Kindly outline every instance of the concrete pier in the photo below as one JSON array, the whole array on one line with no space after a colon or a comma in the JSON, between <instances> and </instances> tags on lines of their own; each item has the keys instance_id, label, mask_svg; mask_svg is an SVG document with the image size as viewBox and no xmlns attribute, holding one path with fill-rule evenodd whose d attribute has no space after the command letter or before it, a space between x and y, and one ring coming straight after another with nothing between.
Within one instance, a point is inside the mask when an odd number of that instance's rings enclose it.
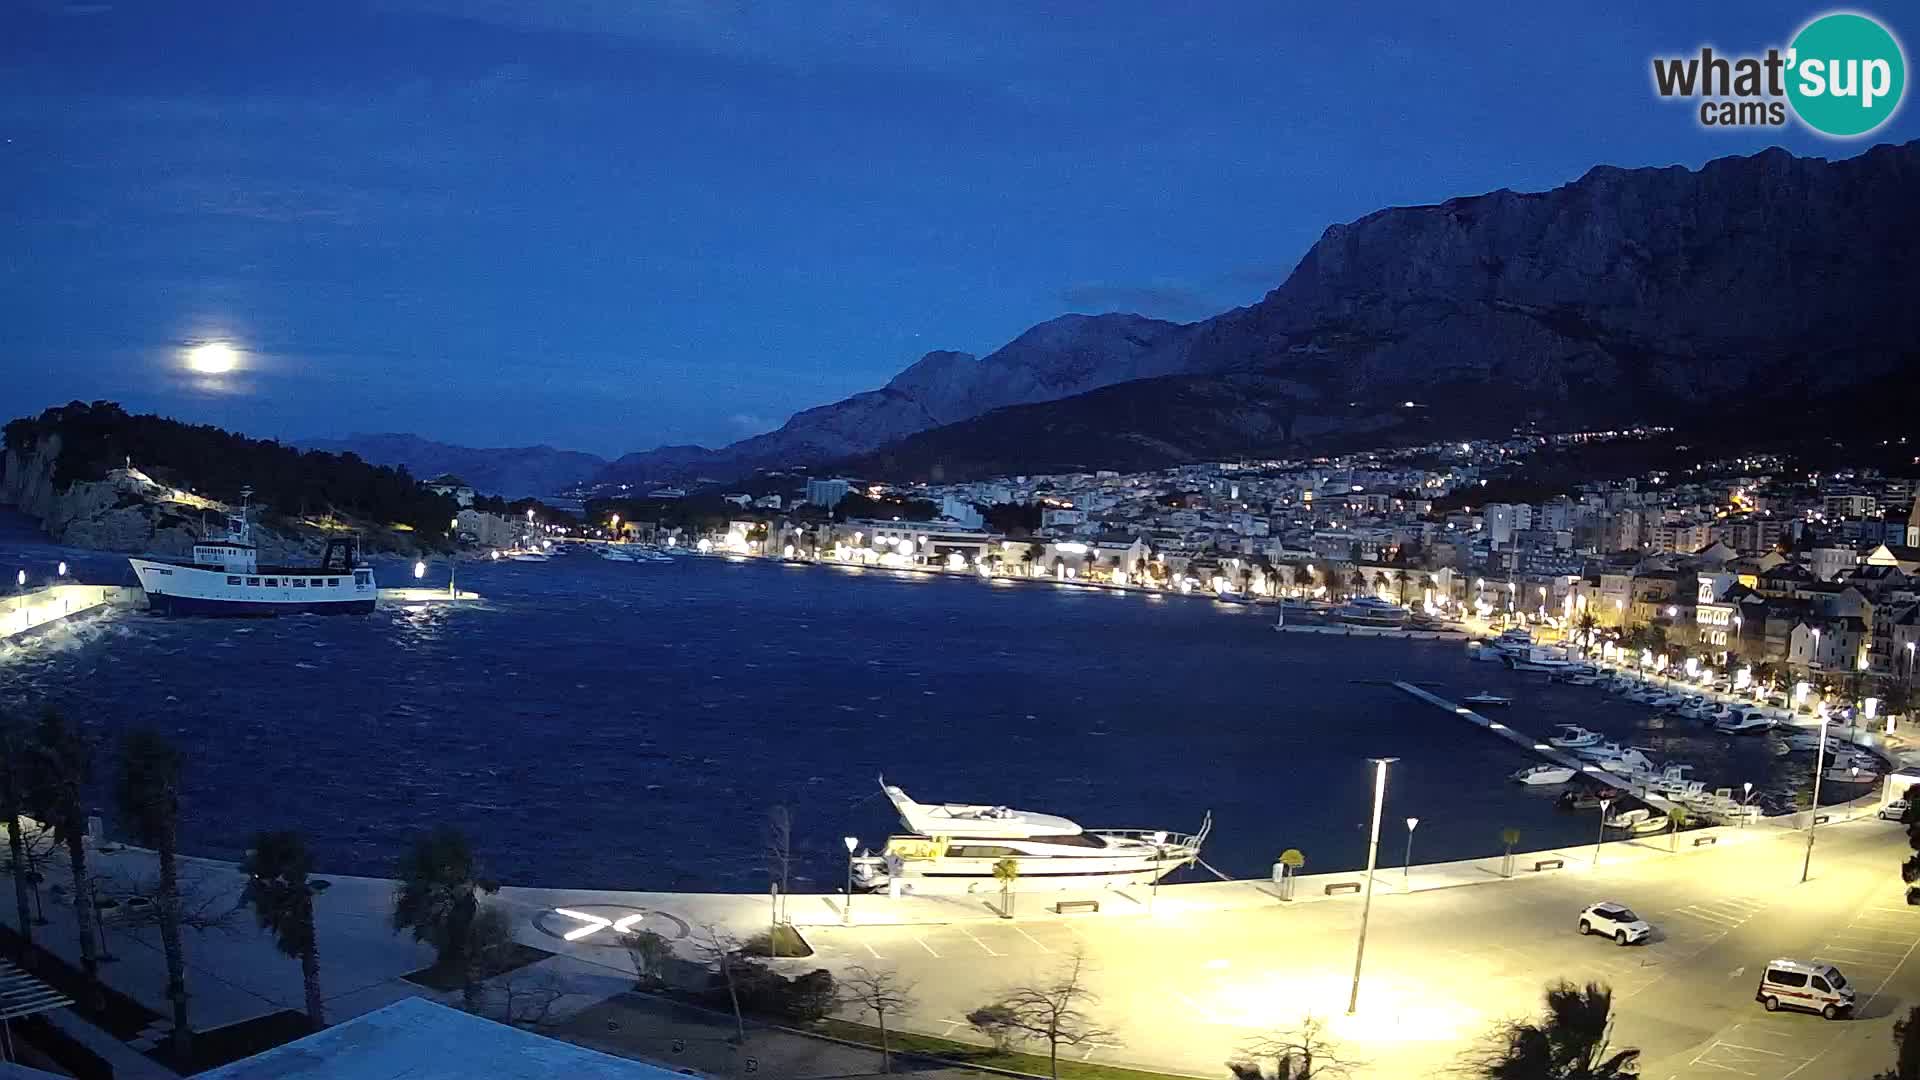
<instances>
[{"instance_id":1,"label":"concrete pier","mask_svg":"<svg viewBox=\"0 0 1920 1080\"><path fill-rule=\"evenodd\" d=\"M11 640L41 631L66 619L85 614L96 613L110 606L132 605L145 599L139 590L113 586L72 584L46 586L0 598L0 641Z\"/></svg>"},{"instance_id":2,"label":"concrete pier","mask_svg":"<svg viewBox=\"0 0 1920 1080\"><path fill-rule=\"evenodd\" d=\"M1642 787L1636 789L1629 778L1611 773L1590 762L1533 737L1514 730L1504 723L1491 720L1465 707L1406 682L1394 682L1394 686L1408 694L1461 718L1478 727L1543 757L1555 764L1568 767L1597 780L1603 780L1611 786L1634 793L1636 797L1663 812L1671 811L1677 804Z\"/></svg>"}]
</instances>

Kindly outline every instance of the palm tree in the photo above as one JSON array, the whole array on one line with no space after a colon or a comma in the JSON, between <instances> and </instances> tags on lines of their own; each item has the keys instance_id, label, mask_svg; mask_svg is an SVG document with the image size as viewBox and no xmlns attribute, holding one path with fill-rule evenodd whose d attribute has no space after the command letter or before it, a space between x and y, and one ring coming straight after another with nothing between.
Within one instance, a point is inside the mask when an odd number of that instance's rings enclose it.
<instances>
[{"instance_id":1,"label":"palm tree","mask_svg":"<svg viewBox=\"0 0 1920 1080\"><path fill-rule=\"evenodd\" d=\"M27 770L22 805L24 812L53 829L56 842L66 846L72 876L76 927L79 939L82 972L86 980L90 1006L100 1004L97 947L93 924L95 915L86 852L87 817L83 793L92 778L92 745L81 732L69 726L57 709L44 710L29 748L33 766Z\"/></svg>"},{"instance_id":2,"label":"palm tree","mask_svg":"<svg viewBox=\"0 0 1920 1080\"><path fill-rule=\"evenodd\" d=\"M1403 569L1396 569L1391 576L1397 588L1398 594L1398 603L1403 607L1407 605L1406 591L1412 576Z\"/></svg>"},{"instance_id":3,"label":"palm tree","mask_svg":"<svg viewBox=\"0 0 1920 1080\"><path fill-rule=\"evenodd\" d=\"M1002 858L993 865L993 878L1000 884L1003 900L1003 915L1009 918L1013 916L1012 899L1013 886L1019 875L1018 864L1013 858Z\"/></svg>"},{"instance_id":4,"label":"palm tree","mask_svg":"<svg viewBox=\"0 0 1920 1080\"><path fill-rule=\"evenodd\" d=\"M1670 851L1677 851L1677 833L1690 823L1690 812L1684 805L1675 805L1668 812L1668 818L1670 826Z\"/></svg>"},{"instance_id":5,"label":"palm tree","mask_svg":"<svg viewBox=\"0 0 1920 1080\"><path fill-rule=\"evenodd\" d=\"M1367 580L1365 575L1357 566L1349 572L1347 580L1349 597L1363 595L1367 588Z\"/></svg>"},{"instance_id":6,"label":"palm tree","mask_svg":"<svg viewBox=\"0 0 1920 1080\"><path fill-rule=\"evenodd\" d=\"M1590 609L1582 612L1576 621L1576 626L1580 633L1581 647L1581 655L1585 656L1592 644L1598 625L1598 621Z\"/></svg>"},{"instance_id":7,"label":"palm tree","mask_svg":"<svg viewBox=\"0 0 1920 1080\"><path fill-rule=\"evenodd\" d=\"M140 844L154 848L159 864L158 920L168 975L167 995L173 1006L172 1049L176 1063L191 1063L191 1036L188 1017L177 861L180 762L178 752L165 738L148 728L129 733L122 741L115 795L123 820Z\"/></svg>"},{"instance_id":8,"label":"palm tree","mask_svg":"<svg viewBox=\"0 0 1920 1080\"><path fill-rule=\"evenodd\" d=\"M25 746L15 729L11 715L0 714L0 816L4 816L9 851L11 872L14 882L18 917L16 922L21 938L20 958L24 964L30 954L34 921L31 916L29 878L33 871L29 865L20 820L25 774Z\"/></svg>"},{"instance_id":9,"label":"palm tree","mask_svg":"<svg viewBox=\"0 0 1920 1080\"><path fill-rule=\"evenodd\" d=\"M412 847L398 865L391 923L395 932L411 929L414 940L431 944L437 951L436 967L445 972L459 974L472 992L476 985L476 972L472 971L472 931L479 908L478 894L498 892L498 883L480 876L477 861L465 833L450 825L442 825L416 838Z\"/></svg>"},{"instance_id":10,"label":"palm tree","mask_svg":"<svg viewBox=\"0 0 1920 1080\"><path fill-rule=\"evenodd\" d=\"M249 876L240 903L253 908L261 928L272 932L277 946L285 955L301 960L306 1006L310 1026L317 1031L325 1026L314 919L314 890L309 878L311 859L301 834L291 831L259 832L241 868Z\"/></svg>"},{"instance_id":11,"label":"palm tree","mask_svg":"<svg viewBox=\"0 0 1920 1080\"><path fill-rule=\"evenodd\" d=\"M1482 1046L1469 1054L1464 1072L1488 1080L1623 1080L1635 1076L1639 1049L1612 1050L1609 1044L1611 990L1603 984L1589 983L1582 988L1562 979L1547 986L1544 1015L1537 1021L1504 1021L1496 1026Z\"/></svg>"}]
</instances>

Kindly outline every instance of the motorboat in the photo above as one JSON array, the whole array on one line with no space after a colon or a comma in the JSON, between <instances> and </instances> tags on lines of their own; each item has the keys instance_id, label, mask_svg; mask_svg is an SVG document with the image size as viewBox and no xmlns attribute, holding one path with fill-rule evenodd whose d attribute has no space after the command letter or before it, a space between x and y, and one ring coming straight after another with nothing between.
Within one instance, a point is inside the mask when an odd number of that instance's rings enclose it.
<instances>
[{"instance_id":1,"label":"motorboat","mask_svg":"<svg viewBox=\"0 0 1920 1080\"><path fill-rule=\"evenodd\" d=\"M1525 785L1540 786L1564 784L1572 780L1577 771L1569 766L1542 764L1523 769L1513 774L1512 779Z\"/></svg>"},{"instance_id":2,"label":"motorboat","mask_svg":"<svg viewBox=\"0 0 1920 1080\"><path fill-rule=\"evenodd\" d=\"M1644 806L1618 810L1603 820L1604 828L1626 831L1633 830L1651 819L1652 811Z\"/></svg>"},{"instance_id":3,"label":"motorboat","mask_svg":"<svg viewBox=\"0 0 1920 1080\"><path fill-rule=\"evenodd\" d=\"M1484 691L1462 698L1463 702L1472 705L1503 707L1512 705L1512 699Z\"/></svg>"},{"instance_id":4,"label":"motorboat","mask_svg":"<svg viewBox=\"0 0 1920 1080\"><path fill-rule=\"evenodd\" d=\"M1334 620L1342 625L1377 628L1399 628L1405 625L1410 614L1408 609L1374 597L1361 596L1354 598L1334 609L1332 615Z\"/></svg>"},{"instance_id":5,"label":"motorboat","mask_svg":"<svg viewBox=\"0 0 1920 1080\"><path fill-rule=\"evenodd\" d=\"M609 544L596 547L596 554L601 558L608 561L633 562L642 561L636 553L619 546Z\"/></svg>"},{"instance_id":6,"label":"motorboat","mask_svg":"<svg viewBox=\"0 0 1920 1080\"><path fill-rule=\"evenodd\" d=\"M1774 720L1757 711L1743 710L1729 710L1729 715L1713 722L1713 729L1717 732L1725 734L1758 734L1774 727Z\"/></svg>"},{"instance_id":7,"label":"motorboat","mask_svg":"<svg viewBox=\"0 0 1920 1080\"><path fill-rule=\"evenodd\" d=\"M1612 757L1597 762L1601 768L1616 775L1624 776L1639 782L1649 783L1659 776L1659 769L1641 748L1628 747Z\"/></svg>"},{"instance_id":8,"label":"motorboat","mask_svg":"<svg viewBox=\"0 0 1920 1080\"><path fill-rule=\"evenodd\" d=\"M1569 748L1578 756L1593 761L1602 763L1606 761L1618 759L1626 750L1616 742L1611 740Z\"/></svg>"},{"instance_id":9,"label":"motorboat","mask_svg":"<svg viewBox=\"0 0 1920 1080\"><path fill-rule=\"evenodd\" d=\"M1212 823L1210 814L1193 835L1159 830L1087 830L1065 817L990 804L920 803L882 778L881 787L909 833L890 837L880 854L865 853L851 860L855 884L870 891L900 886L901 891L940 894L967 894L999 891L994 868L1003 861L1012 860L1022 891L1107 888L1151 883L1197 860Z\"/></svg>"},{"instance_id":10,"label":"motorboat","mask_svg":"<svg viewBox=\"0 0 1920 1080\"><path fill-rule=\"evenodd\" d=\"M535 562L542 563L550 561L550 555L545 552L531 549L515 549L504 552L502 557L511 561L520 562Z\"/></svg>"},{"instance_id":11,"label":"motorboat","mask_svg":"<svg viewBox=\"0 0 1920 1080\"><path fill-rule=\"evenodd\" d=\"M1556 727L1555 732L1548 740L1549 744L1557 748L1577 750L1598 745L1602 740L1602 735L1579 726L1563 724Z\"/></svg>"},{"instance_id":12,"label":"motorboat","mask_svg":"<svg viewBox=\"0 0 1920 1080\"><path fill-rule=\"evenodd\" d=\"M193 544L191 560L132 558L128 559L153 611L165 614L221 616L265 616L306 613L364 613L374 611L378 594L373 569L360 561L357 538L351 535L328 538L318 564L306 566L265 566L258 564L258 552L250 538L249 490L244 490L241 512L229 517L226 535Z\"/></svg>"}]
</instances>

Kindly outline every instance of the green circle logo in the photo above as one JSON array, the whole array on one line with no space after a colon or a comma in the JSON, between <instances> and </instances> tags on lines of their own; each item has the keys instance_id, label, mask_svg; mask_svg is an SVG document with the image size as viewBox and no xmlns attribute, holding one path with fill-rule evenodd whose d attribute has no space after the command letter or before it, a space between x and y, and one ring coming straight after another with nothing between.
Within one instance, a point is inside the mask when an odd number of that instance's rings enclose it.
<instances>
[{"instance_id":1,"label":"green circle logo","mask_svg":"<svg viewBox=\"0 0 1920 1080\"><path fill-rule=\"evenodd\" d=\"M1788 96L1796 114L1814 130L1834 137L1855 137L1875 130L1892 116L1901 100L1905 79L1904 56L1894 36L1872 18L1852 13L1834 13L1817 18L1800 31L1791 44Z\"/></svg>"}]
</instances>

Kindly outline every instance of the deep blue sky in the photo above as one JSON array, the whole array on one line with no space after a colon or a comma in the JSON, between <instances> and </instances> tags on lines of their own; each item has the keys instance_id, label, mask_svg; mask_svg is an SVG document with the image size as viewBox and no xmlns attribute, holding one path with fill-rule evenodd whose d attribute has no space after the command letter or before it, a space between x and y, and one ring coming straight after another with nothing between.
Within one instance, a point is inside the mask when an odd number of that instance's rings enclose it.
<instances>
[{"instance_id":1,"label":"deep blue sky","mask_svg":"<svg viewBox=\"0 0 1920 1080\"><path fill-rule=\"evenodd\" d=\"M760 3L743 0L393 0L387 3L6 3L0 15L0 405L8 417L74 398L102 398L287 439L396 429L479 446L547 442L610 454L680 440L716 443L778 425L790 412L878 385L930 348L988 352L1033 323L1066 311L1132 310L1186 321L1254 300L1279 283L1324 227L1377 209L1506 187L1541 190L1576 178L1593 164L1689 165L1774 144L1833 158L1920 135L1913 104L1868 140L1836 143L1790 128L1709 131L1650 91L1649 58L1713 46L1739 52L1781 44L1822 6L1758 3L1484 5L1104 2L1067 5ZM213 382L183 374L181 346L211 337L247 349L243 373ZM1856 7L1881 18L1914 50L1920 24L1909 8Z\"/></svg>"}]
</instances>

